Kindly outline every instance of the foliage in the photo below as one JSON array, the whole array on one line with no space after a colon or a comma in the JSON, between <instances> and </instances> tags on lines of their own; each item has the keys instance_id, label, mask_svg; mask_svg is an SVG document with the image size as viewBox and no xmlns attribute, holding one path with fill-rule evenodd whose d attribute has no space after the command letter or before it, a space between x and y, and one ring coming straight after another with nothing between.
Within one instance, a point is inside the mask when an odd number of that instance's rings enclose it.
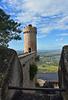
<instances>
[{"instance_id":1,"label":"foliage","mask_svg":"<svg viewBox=\"0 0 68 100\"><path fill-rule=\"evenodd\" d=\"M40 55L37 55L35 59L36 62L40 61Z\"/></svg>"},{"instance_id":2,"label":"foliage","mask_svg":"<svg viewBox=\"0 0 68 100\"><path fill-rule=\"evenodd\" d=\"M37 70L37 65L33 63L34 64L30 64L30 80L33 80L36 74L37 74L38 68Z\"/></svg>"},{"instance_id":3,"label":"foliage","mask_svg":"<svg viewBox=\"0 0 68 100\"><path fill-rule=\"evenodd\" d=\"M0 45L5 46L3 47L8 47L8 42L12 40L12 39L17 40L21 40L20 34L21 32L20 28L19 28L21 24L16 22L12 19L10 19L10 15L6 14L0 7Z\"/></svg>"},{"instance_id":4,"label":"foliage","mask_svg":"<svg viewBox=\"0 0 68 100\"><path fill-rule=\"evenodd\" d=\"M43 84L43 88L54 88L54 87L53 83L52 83L48 81L47 81ZM43 93L48 94L52 94L56 92L51 91L43 91Z\"/></svg>"}]
</instances>

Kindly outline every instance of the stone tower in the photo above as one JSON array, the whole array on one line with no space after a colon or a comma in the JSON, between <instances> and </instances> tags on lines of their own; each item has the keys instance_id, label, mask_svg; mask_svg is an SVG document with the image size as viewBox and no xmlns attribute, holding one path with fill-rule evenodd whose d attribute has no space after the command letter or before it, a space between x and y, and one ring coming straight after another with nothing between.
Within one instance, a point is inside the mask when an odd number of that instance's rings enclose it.
<instances>
[{"instance_id":1,"label":"stone tower","mask_svg":"<svg viewBox=\"0 0 68 100\"><path fill-rule=\"evenodd\" d=\"M32 26L30 23L28 26L23 28L24 40L24 52L31 52L35 51L35 55L37 55L37 47L36 40L37 28Z\"/></svg>"}]
</instances>

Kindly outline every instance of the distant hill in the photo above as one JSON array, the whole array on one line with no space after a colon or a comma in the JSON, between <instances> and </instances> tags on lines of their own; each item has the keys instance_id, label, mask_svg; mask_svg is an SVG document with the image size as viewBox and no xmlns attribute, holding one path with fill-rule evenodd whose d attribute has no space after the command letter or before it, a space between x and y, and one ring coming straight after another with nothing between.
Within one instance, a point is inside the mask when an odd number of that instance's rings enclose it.
<instances>
[{"instance_id":1,"label":"distant hill","mask_svg":"<svg viewBox=\"0 0 68 100\"><path fill-rule=\"evenodd\" d=\"M17 52L16 50L17 54L25 53L23 52L25 51L21 51L17 50Z\"/></svg>"}]
</instances>

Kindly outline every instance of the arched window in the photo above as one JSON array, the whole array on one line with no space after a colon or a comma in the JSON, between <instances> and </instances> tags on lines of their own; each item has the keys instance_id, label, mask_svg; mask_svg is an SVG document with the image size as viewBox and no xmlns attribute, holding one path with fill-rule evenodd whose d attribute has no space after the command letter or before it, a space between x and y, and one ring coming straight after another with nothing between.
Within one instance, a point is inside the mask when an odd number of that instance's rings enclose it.
<instances>
[{"instance_id":1,"label":"arched window","mask_svg":"<svg viewBox=\"0 0 68 100\"><path fill-rule=\"evenodd\" d=\"M28 48L28 52L30 53L31 52L31 48Z\"/></svg>"}]
</instances>

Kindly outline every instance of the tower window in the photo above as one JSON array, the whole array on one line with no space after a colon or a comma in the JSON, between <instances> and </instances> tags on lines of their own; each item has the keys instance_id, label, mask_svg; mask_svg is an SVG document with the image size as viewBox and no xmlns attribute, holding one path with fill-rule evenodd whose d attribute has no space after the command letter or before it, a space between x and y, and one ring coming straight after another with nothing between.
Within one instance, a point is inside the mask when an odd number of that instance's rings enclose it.
<instances>
[{"instance_id":1,"label":"tower window","mask_svg":"<svg viewBox=\"0 0 68 100\"><path fill-rule=\"evenodd\" d=\"M31 52L31 48L28 48L28 52L30 53Z\"/></svg>"}]
</instances>

